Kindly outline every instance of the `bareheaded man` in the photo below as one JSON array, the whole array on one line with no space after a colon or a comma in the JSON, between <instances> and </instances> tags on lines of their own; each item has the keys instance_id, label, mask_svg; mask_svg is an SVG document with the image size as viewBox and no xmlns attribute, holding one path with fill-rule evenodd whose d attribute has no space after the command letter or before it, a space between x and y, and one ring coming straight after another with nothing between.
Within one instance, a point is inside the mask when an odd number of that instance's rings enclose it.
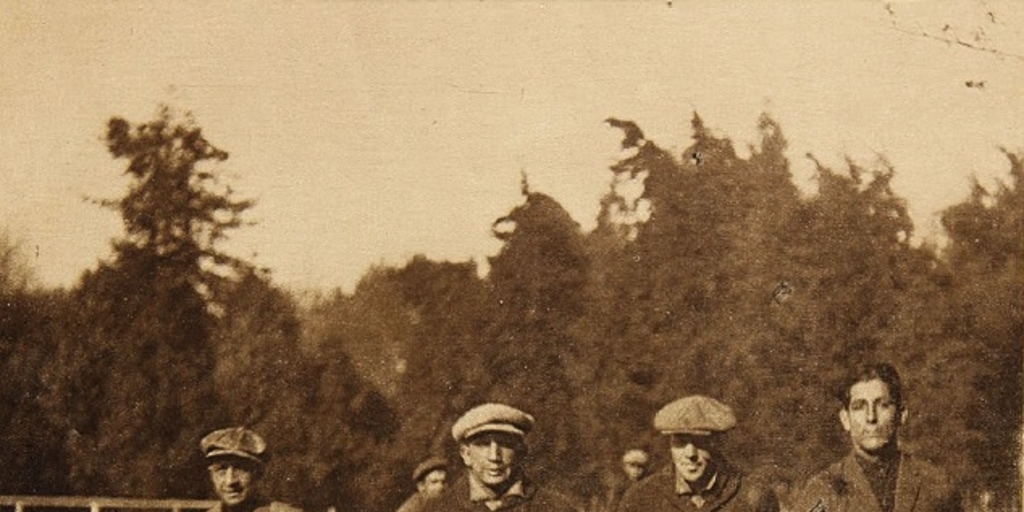
<instances>
[{"instance_id":1,"label":"bareheaded man","mask_svg":"<svg viewBox=\"0 0 1024 512\"><path fill-rule=\"evenodd\" d=\"M838 388L839 409L838 416L840 423L849 436L851 448L849 454L810 479L794 494L792 505L796 512L827 512L838 511L861 512L942 512L963 510L957 493L946 474L938 468L901 450L898 441L898 434L907 417L900 376L892 365L874 362L853 368Z\"/></svg>"}]
</instances>

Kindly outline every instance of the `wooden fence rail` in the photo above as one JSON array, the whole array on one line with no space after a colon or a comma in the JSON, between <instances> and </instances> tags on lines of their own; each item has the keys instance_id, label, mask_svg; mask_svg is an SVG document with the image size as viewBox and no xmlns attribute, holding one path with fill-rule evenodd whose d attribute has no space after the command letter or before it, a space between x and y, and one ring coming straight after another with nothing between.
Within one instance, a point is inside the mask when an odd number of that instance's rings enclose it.
<instances>
[{"instance_id":1,"label":"wooden fence rail","mask_svg":"<svg viewBox=\"0 0 1024 512\"><path fill-rule=\"evenodd\" d=\"M25 512L25 508L56 508L73 509L80 508L87 509L91 512L100 512L104 509L114 509L127 510L131 509L148 510L168 510L172 512L181 512L191 510L205 510L214 506L218 502L207 500L156 499L107 497L63 496L0 496L0 507L13 507L15 512Z\"/></svg>"}]
</instances>

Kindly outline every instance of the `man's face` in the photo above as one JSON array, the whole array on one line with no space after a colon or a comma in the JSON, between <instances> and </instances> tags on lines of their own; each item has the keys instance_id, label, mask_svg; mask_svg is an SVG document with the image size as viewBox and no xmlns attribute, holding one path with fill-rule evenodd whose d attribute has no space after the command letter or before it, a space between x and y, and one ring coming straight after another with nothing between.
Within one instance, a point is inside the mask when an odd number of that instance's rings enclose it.
<instances>
[{"instance_id":1,"label":"man's face","mask_svg":"<svg viewBox=\"0 0 1024 512\"><path fill-rule=\"evenodd\" d=\"M672 434L671 439L671 455L676 474L684 479L688 484L692 484L702 479L706 474L710 476L709 470L713 463L713 455L715 451L713 436L707 436L683 434Z\"/></svg>"},{"instance_id":2,"label":"man's face","mask_svg":"<svg viewBox=\"0 0 1024 512\"><path fill-rule=\"evenodd\" d=\"M243 503L252 495L258 476L258 469L255 463L242 460L225 459L213 462L208 467L212 483L216 493L223 504L227 506L235 506Z\"/></svg>"},{"instance_id":3,"label":"man's face","mask_svg":"<svg viewBox=\"0 0 1024 512\"><path fill-rule=\"evenodd\" d=\"M498 488L508 483L514 472L518 459L518 451L522 449L522 440L515 435L501 432L483 432L464 441L460 446L460 454L464 463L469 469L470 475L481 483L493 488Z\"/></svg>"},{"instance_id":4,"label":"man's face","mask_svg":"<svg viewBox=\"0 0 1024 512\"><path fill-rule=\"evenodd\" d=\"M846 407L840 411L840 419L844 429L849 433L855 451L859 454L874 457L895 443L899 426L904 422L906 411L900 411L898 406L892 399L888 385L878 378L854 384L850 389L850 400Z\"/></svg>"},{"instance_id":5,"label":"man's face","mask_svg":"<svg viewBox=\"0 0 1024 512\"><path fill-rule=\"evenodd\" d=\"M430 472L421 479L417 484L418 491L431 498L437 496L446 488L446 477L447 475L445 470L437 469Z\"/></svg>"}]
</instances>

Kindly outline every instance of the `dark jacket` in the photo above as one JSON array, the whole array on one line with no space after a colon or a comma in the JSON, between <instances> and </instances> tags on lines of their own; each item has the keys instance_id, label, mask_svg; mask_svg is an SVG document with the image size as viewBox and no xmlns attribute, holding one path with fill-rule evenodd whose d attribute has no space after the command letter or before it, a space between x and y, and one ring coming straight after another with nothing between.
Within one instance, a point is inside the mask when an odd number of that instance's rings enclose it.
<instances>
[{"instance_id":1,"label":"dark jacket","mask_svg":"<svg viewBox=\"0 0 1024 512\"><path fill-rule=\"evenodd\" d=\"M633 485L626 493L618 508L619 512L778 512L779 508L778 500L772 491L766 487L745 481L741 473L727 466L718 469L714 485L702 495L706 501L699 509L688 495L677 495L674 470L671 465L662 470Z\"/></svg>"},{"instance_id":2,"label":"dark jacket","mask_svg":"<svg viewBox=\"0 0 1024 512\"><path fill-rule=\"evenodd\" d=\"M607 493L603 496L605 500L599 507L595 508L595 512L614 512L623 498L626 492L638 482L629 479L623 475L616 478L608 488Z\"/></svg>"},{"instance_id":3,"label":"dark jacket","mask_svg":"<svg viewBox=\"0 0 1024 512\"><path fill-rule=\"evenodd\" d=\"M562 494L539 486L524 479L524 497L509 498L510 503L498 510L516 512L581 512L581 508L566 496ZM436 499L430 500L424 508L424 512L492 512L484 503L470 501L470 493L468 477L464 475L440 496Z\"/></svg>"},{"instance_id":4,"label":"dark jacket","mask_svg":"<svg viewBox=\"0 0 1024 512\"><path fill-rule=\"evenodd\" d=\"M264 500L257 498L250 503L244 504L239 507L230 509L230 510L239 512L243 511L260 512L302 512L302 510L282 502ZM207 510L207 512L226 512L229 510L221 503L217 503L215 506Z\"/></svg>"},{"instance_id":5,"label":"dark jacket","mask_svg":"<svg viewBox=\"0 0 1024 512\"><path fill-rule=\"evenodd\" d=\"M810 479L793 494L792 505L795 512L880 512L880 506L863 471L854 454L850 454ZM945 473L934 465L901 453L896 485L894 512L962 512L962 505L953 485Z\"/></svg>"},{"instance_id":6,"label":"dark jacket","mask_svg":"<svg viewBox=\"0 0 1024 512\"><path fill-rule=\"evenodd\" d=\"M417 492L412 495L398 508L396 512L422 512L427 503L431 498L427 498L422 492Z\"/></svg>"}]
</instances>

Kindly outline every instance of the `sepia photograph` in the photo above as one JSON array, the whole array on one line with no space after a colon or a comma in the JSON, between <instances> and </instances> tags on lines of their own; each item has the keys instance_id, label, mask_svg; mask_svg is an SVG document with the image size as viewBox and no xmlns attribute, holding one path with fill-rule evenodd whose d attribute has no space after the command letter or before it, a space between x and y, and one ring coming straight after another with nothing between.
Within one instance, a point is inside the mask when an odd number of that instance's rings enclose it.
<instances>
[{"instance_id":1,"label":"sepia photograph","mask_svg":"<svg viewBox=\"0 0 1024 512\"><path fill-rule=\"evenodd\" d=\"M1024 3L1006 0L467 0L235 2L96 0L66 2L0 1L0 512L1022 512L1024 372Z\"/></svg>"}]
</instances>

